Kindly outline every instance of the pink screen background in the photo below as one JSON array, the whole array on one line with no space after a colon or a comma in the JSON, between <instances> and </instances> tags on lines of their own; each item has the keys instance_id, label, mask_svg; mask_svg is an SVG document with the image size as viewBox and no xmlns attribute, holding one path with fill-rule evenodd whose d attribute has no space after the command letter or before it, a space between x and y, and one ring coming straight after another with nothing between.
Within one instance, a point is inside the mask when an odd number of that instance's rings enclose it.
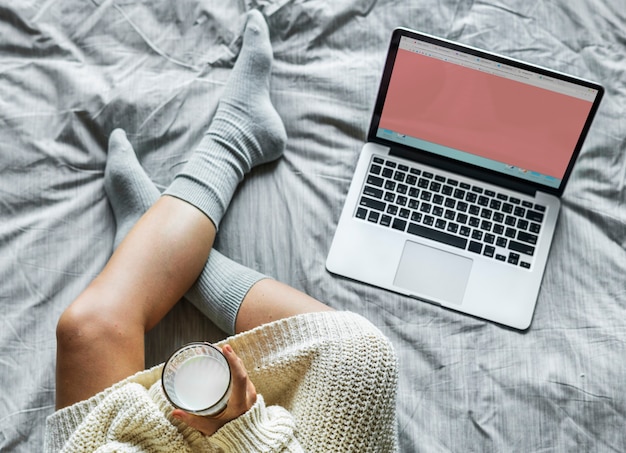
<instances>
[{"instance_id":1,"label":"pink screen background","mask_svg":"<svg viewBox=\"0 0 626 453\"><path fill-rule=\"evenodd\" d=\"M405 50L399 48L380 122L380 127L504 163L562 179L592 104L587 101L460 66Z\"/></svg>"}]
</instances>

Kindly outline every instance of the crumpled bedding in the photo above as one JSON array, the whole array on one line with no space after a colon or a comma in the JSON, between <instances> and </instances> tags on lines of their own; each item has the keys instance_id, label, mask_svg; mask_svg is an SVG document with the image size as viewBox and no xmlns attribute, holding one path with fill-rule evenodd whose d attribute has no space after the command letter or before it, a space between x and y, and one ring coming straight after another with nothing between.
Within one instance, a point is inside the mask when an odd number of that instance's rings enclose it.
<instances>
[{"instance_id":1,"label":"crumpled bedding","mask_svg":"<svg viewBox=\"0 0 626 453\"><path fill-rule=\"evenodd\" d=\"M115 224L102 186L108 134L117 126L125 129L151 179L161 188L167 187L209 123L239 48L243 16L247 9L260 8L269 20L275 57L271 95L290 137L282 160L257 169L243 182L220 228L216 247L229 257L294 286L338 309L357 311L382 329L395 345L401 363L397 419L402 452L515 452L626 451L626 395L626 210L626 14L615 0L534 1L250 0L235 2L196 0L138 2L131 0L25 0L18 2L0 0L0 389L0 451L31 452L41 450L45 417L54 409L55 324L61 312L101 269L111 254ZM525 332L515 331L329 274L323 266L361 144L365 138L391 29L402 25L594 80L604 85L607 91L563 198L563 207L532 326ZM183 301L147 336L148 365L163 361L176 346L194 339L216 340L223 335L191 305Z\"/></svg>"}]
</instances>

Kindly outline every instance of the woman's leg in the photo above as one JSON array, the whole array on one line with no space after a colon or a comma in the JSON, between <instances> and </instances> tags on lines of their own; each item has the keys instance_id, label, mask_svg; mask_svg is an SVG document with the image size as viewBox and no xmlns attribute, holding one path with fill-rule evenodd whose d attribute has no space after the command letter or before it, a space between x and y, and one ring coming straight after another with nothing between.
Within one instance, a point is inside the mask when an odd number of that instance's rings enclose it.
<instances>
[{"instance_id":1,"label":"woman's leg","mask_svg":"<svg viewBox=\"0 0 626 453\"><path fill-rule=\"evenodd\" d=\"M269 99L269 78L271 63L271 49L266 25L259 12L249 15L242 50L210 128L183 171L178 175L168 190L168 196L161 197L138 222L117 249L101 273L61 316L57 328L57 407L63 407L91 396L123 378L144 368L144 334L158 322L185 293L197 278L211 251L217 227L238 183L253 166L277 158L284 148L285 134L281 122Z\"/></svg>"},{"instance_id":2,"label":"woman's leg","mask_svg":"<svg viewBox=\"0 0 626 453\"><path fill-rule=\"evenodd\" d=\"M103 271L63 314L58 324L57 377L57 409L85 399L144 368L144 334L157 324L189 288L207 260L215 235L215 228L209 219L192 206L181 200L166 196L159 199L131 231L127 240L123 241ZM293 288L271 279L263 279L254 284L243 300L236 319L236 331L241 332L274 320L309 312L331 310L328 306Z\"/></svg>"},{"instance_id":3,"label":"woman's leg","mask_svg":"<svg viewBox=\"0 0 626 453\"><path fill-rule=\"evenodd\" d=\"M210 219L193 206L181 200L170 197L161 197L141 219L113 255L101 273L62 315L57 326L57 409L89 397L130 375L144 369L144 336L171 308L193 283L207 258L215 236L215 228Z\"/></svg>"},{"instance_id":4,"label":"woman's leg","mask_svg":"<svg viewBox=\"0 0 626 453\"><path fill-rule=\"evenodd\" d=\"M236 332L240 333L270 322L299 314L333 310L332 308L296 289L278 281L270 279L264 279L253 285L241 304L236 320Z\"/></svg>"},{"instance_id":5,"label":"woman's leg","mask_svg":"<svg viewBox=\"0 0 626 453\"><path fill-rule=\"evenodd\" d=\"M206 316L212 320L228 334L239 333L273 320L305 312L328 310L327 306L297 290L230 260L213 248L198 280L184 297L191 302ZM110 153L105 176L105 185L118 227L114 243L120 243L131 228L160 196L159 191L141 166L130 143L124 140L116 144L116 152Z\"/></svg>"},{"instance_id":6,"label":"woman's leg","mask_svg":"<svg viewBox=\"0 0 626 453\"><path fill-rule=\"evenodd\" d=\"M162 195L141 166L131 145L121 133L111 137L105 173L105 188L116 222L115 247L121 243L131 229L156 201ZM235 320L243 299L253 284L267 277L260 273L236 263L212 249L199 277L194 284L185 295L185 299L192 303L201 313L210 319L228 335L235 333Z\"/></svg>"}]
</instances>

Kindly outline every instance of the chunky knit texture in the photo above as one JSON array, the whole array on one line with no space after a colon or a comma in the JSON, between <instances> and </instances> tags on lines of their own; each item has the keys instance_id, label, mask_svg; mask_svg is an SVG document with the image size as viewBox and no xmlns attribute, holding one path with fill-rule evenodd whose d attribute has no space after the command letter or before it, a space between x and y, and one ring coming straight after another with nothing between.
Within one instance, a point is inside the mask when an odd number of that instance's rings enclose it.
<instances>
[{"instance_id":1,"label":"chunky knit texture","mask_svg":"<svg viewBox=\"0 0 626 453\"><path fill-rule=\"evenodd\" d=\"M301 315L274 322L226 340L243 360L259 394L257 402L247 413L227 424L208 438L170 416L172 408L163 395L160 382L162 365L132 376L89 399L58 411L47 419L45 452L52 452L234 452L387 452L397 450L395 409L397 380L397 359L390 343L377 328L360 316L349 312L323 312Z\"/></svg>"}]
</instances>

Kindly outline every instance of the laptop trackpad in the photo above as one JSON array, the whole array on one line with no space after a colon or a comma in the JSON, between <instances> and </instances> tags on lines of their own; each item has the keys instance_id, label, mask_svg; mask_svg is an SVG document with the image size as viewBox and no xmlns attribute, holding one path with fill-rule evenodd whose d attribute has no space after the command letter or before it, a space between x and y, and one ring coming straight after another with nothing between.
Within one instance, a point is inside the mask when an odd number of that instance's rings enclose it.
<instances>
[{"instance_id":1,"label":"laptop trackpad","mask_svg":"<svg viewBox=\"0 0 626 453\"><path fill-rule=\"evenodd\" d=\"M407 240L393 284L412 292L417 296L436 301L441 300L457 304L462 302L473 261L469 258L464 257L413 242Z\"/></svg>"}]
</instances>

